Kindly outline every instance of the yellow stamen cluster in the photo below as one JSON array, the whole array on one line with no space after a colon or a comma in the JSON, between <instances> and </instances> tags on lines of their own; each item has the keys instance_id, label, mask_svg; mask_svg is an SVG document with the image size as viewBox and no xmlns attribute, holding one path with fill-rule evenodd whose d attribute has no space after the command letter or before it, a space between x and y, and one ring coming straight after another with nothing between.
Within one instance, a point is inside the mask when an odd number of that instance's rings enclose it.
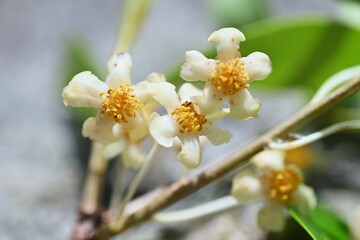
<instances>
[{"instance_id":1,"label":"yellow stamen cluster","mask_svg":"<svg viewBox=\"0 0 360 240\"><path fill-rule=\"evenodd\" d=\"M192 102L187 101L175 109L172 113L172 114L175 118L179 126L179 131L182 133L196 133L198 132L202 129L202 125L207 122L206 116L198 114L195 110L194 105Z\"/></svg>"},{"instance_id":2,"label":"yellow stamen cluster","mask_svg":"<svg viewBox=\"0 0 360 240\"><path fill-rule=\"evenodd\" d=\"M247 73L244 69L244 65L239 58L236 58L224 63L220 61L217 61L217 66L214 72L211 73L209 80L211 84L225 95L229 96L234 94L240 90L249 87L248 80L249 82L249 77Z\"/></svg>"},{"instance_id":3,"label":"yellow stamen cluster","mask_svg":"<svg viewBox=\"0 0 360 240\"><path fill-rule=\"evenodd\" d=\"M100 94L101 97L105 97L102 102L101 116L107 115L113 118L117 123L123 122L127 122L127 117L136 117L136 110L142 108L144 105L139 103L139 99L133 94L133 88L131 88L129 84L123 84L118 87L114 88L115 87L109 87L107 94L103 93Z\"/></svg>"},{"instance_id":4,"label":"yellow stamen cluster","mask_svg":"<svg viewBox=\"0 0 360 240\"><path fill-rule=\"evenodd\" d=\"M286 168L288 169L278 170L274 170L269 177L268 182L269 180L269 190L268 194L270 199L279 201L280 202L287 203L292 200L291 199L292 193L297 189L298 185L302 183L303 179L299 172L294 169L290 168Z\"/></svg>"}]
</instances>

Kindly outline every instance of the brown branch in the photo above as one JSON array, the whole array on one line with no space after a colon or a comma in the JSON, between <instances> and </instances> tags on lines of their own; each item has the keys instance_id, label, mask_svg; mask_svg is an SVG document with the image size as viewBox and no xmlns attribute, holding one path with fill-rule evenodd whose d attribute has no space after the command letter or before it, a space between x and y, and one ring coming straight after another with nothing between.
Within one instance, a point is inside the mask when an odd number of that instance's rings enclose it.
<instances>
[{"instance_id":1,"label":"brown branch","mask_svg":"<svg viewBox=\"0 0 360 240\"><path fill-rule=\"evenodd\" d=\"M189 179L183 179L176 182L166 188L159 194L142 208L135 212L125 216L123 223L120 228L114 229L105 223L98 231L95 239L107 239L110 237L122 232L128 228L147 219L152 215L158 211L165 208L195 192L204 186L234 171L249 161L250 158L264 149L270 141L277 137L280 137L309 122L348 97L360 90L360 78L356 78L345 85L338 89L318 103L312 105L308 105L288 119L263 135L259 138L248 145L246 147L214 165L195 176Z\"/></svg>"},{"instance_id":2,"label":"brown branch","mask_svg":"<svg viewBox=\"0 0 360 240\"><path fill-rule=\"evenodd\" d=\"M83 194L82 199L79 205L78 216L78 220L74 228L71 238L73 240L85 240L93 238L95 234L97 228L101 223L101 216L102 212L101 207L101 198L103 189L104 181L104 177L107 167L107 161L104 159L102 151L103 151L103 146L92 142L90 157L89 162L89 169L85 180Z\"/></svg>"}]
</instances>

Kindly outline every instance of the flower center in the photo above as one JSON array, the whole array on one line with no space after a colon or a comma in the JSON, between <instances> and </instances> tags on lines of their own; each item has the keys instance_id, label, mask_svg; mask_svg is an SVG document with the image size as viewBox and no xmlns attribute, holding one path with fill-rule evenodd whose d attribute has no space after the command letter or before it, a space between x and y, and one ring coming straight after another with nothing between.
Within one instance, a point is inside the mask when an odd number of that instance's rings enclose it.
<instances>
[{"instance_id":1,"label":"flower center","mask_svg":"<svg viewBox=\"0 0 360 240\"><path fill-rule=\"evenodd\" d=\"M239 58L235 58L224 63L218 60L217 65L215 71L211 73L209 80L211 84L225 95L233 95L241 89L249 87L248 80L249 82L249 77L247 73L244 69L244 65Z\"/></svg>"},{"instance_id":2,"label":"flower center","mask_svg":"<svg viewBox=\"0 0 360 240\"><path fill-rule=\"evenodd\" d=\"M268 180L269 180L269 190L268 194L270 199L279 201L280 202L287 203L291 200L291 196L293 192L297 189L298 185L302 183L303 182L302 175L301 177L295 169L289 168L286 169L280 170L276 170L272 171L272 172Z\"/></svg>"},{"instance_id":3,"label":"flower center","mask_svg":"<svg viewBox=\"0 0 360 240\"><path fill-rule=\"evenodd\" d=\"M182 133L195 133L199 132L202 128L202 125L207 122L206 116L198 114L195 110L194 105L192 102L187 101L178 107L171 113L174 117L179 126L179 131Z\"/></svg>"},{"instance_id":4,"label":"flower center","mask_svg":"<svg viewBox=\"0 0 360 240\"><path fill-rule=\"evenodd\" d=\"M110 86L107 92L106 97L104 92L100 94L101 97L105 96L103 100L101 106L102 104L101 116L107 115L113 118L117 123L123 122L127 122L127 117L136 117L136 110L142 108L144 105L139 103L139 99L133 94L133 88L129 87L129 84L123 84L115 88Z\"/></svg>"}]
</instances>

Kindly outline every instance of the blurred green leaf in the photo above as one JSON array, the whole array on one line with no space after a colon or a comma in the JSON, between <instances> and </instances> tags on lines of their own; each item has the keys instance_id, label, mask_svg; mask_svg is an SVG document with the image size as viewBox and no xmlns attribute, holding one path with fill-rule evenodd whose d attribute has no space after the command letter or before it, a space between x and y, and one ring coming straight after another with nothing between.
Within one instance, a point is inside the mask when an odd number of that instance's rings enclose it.
<instances>
[{"instance_id":1,"label":"blurred green leaf","mask_svg":"<svg viewBox=\"0 0 360 240\"><path fill-rule=\"evenodd\" d=\"M306 230L313 239L318 240L346 240L350 239L349 231L347 226L342 219L337 216L333 211L320 205L308 216L303 216L294 209L290 209L289 212L292 217Z\"/></svg>"}]
</instances>

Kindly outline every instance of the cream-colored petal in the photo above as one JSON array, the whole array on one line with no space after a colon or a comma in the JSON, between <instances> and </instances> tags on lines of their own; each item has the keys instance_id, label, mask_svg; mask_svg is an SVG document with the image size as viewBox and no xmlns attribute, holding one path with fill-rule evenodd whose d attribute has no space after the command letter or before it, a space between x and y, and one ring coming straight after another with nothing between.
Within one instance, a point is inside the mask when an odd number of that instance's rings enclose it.
<instances>
[{"instance_id":1,"label":"cream-colored petal","mask_svg":"<svg viewBox=\"0 0 360 240\"><path fill-rule=\"evenodd\" d=\"M136 116L136 117L130 119L127 123L123 123L122 126L127 130L127 134L131 142L137 142L143 139L149 135L149 131L148 122L139 110Z\"/></svg>"},{"instance_id":2,"label":"cream-colored petal","mask_svg":"<svg viewBox=\"0 0 360 240\"><path fill-rule=\"evenodd\" d=\"M178 159L186 168L191 169L196 168L200 163L202 157L202 153L200 144L199 137L195 135L179 138L182 143L182 148L179 154L178 155Z\"/></svg>"},{"instance_id":3,"label":"cream-colored petal","mask_svg":"<svg viewBox=\"0 0 360 240\"><path fill-rule=\"evenodd\" d=\"M191 97L196 96L201 96L203 93L203 91L193 85L194 84L188 83L183 83L178 92L178 94L180 98L182 103L186 101L191 101Z\"/></svg>"},{"instance_id":4,"label":"cream-colored petal","mask_svg":"<svg viewBox=\"0 0 360 240\"><path fill-rule=\"evenodd\" d=\"M232 184L231 194L239 203L244 204L248 203L256 199L261 197L262 193L262 190L261 181L250 173L249 172L243 171L234 178Z\"/></svg>"},{"instance_id":5,"label":"cream-colored petal","mask_svg":"<svg viewBox=\"0 0 360 240\"><path fill-rule=\"evenodd\" d=\"M175 90L175 86L170 83L166 82L156 82L158 83L153 83L149 84L148 88L150 93L153 97L156 100L163 106L164 106L168 113L169 114L177 107L180 105L179 97L178 96Z\"/></svg>"},{"instance_id":6,"label":"cream-colored petal","mask_svg":"<svg viewBox=\"0 0 360 240\"><path fill-rule=\"evenodd\" d=\"M145 161L146 155L143 148L142 147L139 143L135 144L133 143L129 143L122 153L122 162L125 167L127 167L136 169L140 167Z\"/></svg>"},{"instance_id":7,"label":"cream-colored petal","mask_svg":"<svg viewBox=\"0 0 360 240\"><path fill-rule=\"evenodd\" d=\"M292 206L298 210L301 214L306 215L310 213L316 207L317 203L316 196L314 190L310 187L307 186L303 184L300 184L297 189L292 195L292 200L289 205Z\"/></svg>"},{"instance_id":8,"label":"cream-colored petal","mask_svg":"<svg viewBox=\"0 0 360 240\"><path fill-rule=\"evenodd\" d=\"M205 124L202 129L201 133L205 135L212 144L216 146L229 142L232 136L232 135L229 131L225 130L222 129L212 124Z\"/></svg>"},{"instance_id":9,"label":"cream-colored petal","mask_svg":"<svg viewBox=\"0 0 360 240\"><path fill-rule=\"evenodd\" d=\"M69 83L64 89L62 93L64 105L68 106L69 105L73 107L91 107L97 109L101 108L102 97L101 99L100 94L107 91L108 85L100 80L94 75L90 71L86 71L75 75Z\"/></svg>"},{"instance_id":10,"label":"cream-colored petal","mask_svg":"<svg viewBox=\"0 0 360 240\"><path fill-rule=\"evenodd\" d=\"M220 108L221 108L223 104L224 98L219 97L218 92L214 90L212 86L208 84L206 84L204 88L204 95L202 96L195 96L191 97L191 101L195 103L196 104L198 109L201 114L208 116L218 112Z\"/></svg>"},{"instance_id":11,"label":"cream-colored petal","mask_svg":"<svg viewBox=\"0 0 360 240\"><path fill-rule=\"evenodd\" d=\"M167 115L161 116L157 113L155 112L150 116L149 123L149 127L150 133L157 143L165 147L170 147L173 145L174 137L176 136L177 130L171 117Z\"/></svg>"},{"instance_id":12,"label":"cream-colored petal","mask_svg":"<svg viewBox=\"0 0 360 240\"><path fill-rule=\"evenodd\" d=\"M265 150L255 155L252 159L252 161L259 169L264 171L279 170L284 168L284 162L285 154L283 151L271 150Z\"/></svg>"},{"instance_id":13,"label":"cream-colored petal","mask_svg":"<svg viewBox=\"0 0 360 240\"><path fill-rule=\"evenodd\" d=\"M113 127L115 123L111 118L107 118L107 117L97 119L94 117L89 117L84 123L82 129L82 136L87 137L96 142L106 144L119 140L121 136L114 133L113 128Z\"/></svg>"},{"instance_id":14,"label":"cream-colored petal","mask_svg":"<svg viewBox=\"0 0 360 240\"><path fill-rule=\"evenodd\" d=\"M219 30L214 32L209 36L208 41L214 44L217 50L217 59L224 62L228 61L237 57L240 57L239 46L239 45L241 41L245 41L245 37L243 33L237 29L235 28L223 28Z\"/></svg>"},{"instance_id":15,"label":"cream-colored petal","mask_svg":"<svg viewBox=\"0 0 360 240\"><path fill-rule=\"evenodd\" d=\"M248 73L250 81L257 80L262 80L268 77L272 71L272 66L270 58L264 53L260 52L256 52L252 53L246 57L242 57L241 60L244 64L244 68L247 73Z\"/></svg>"},{"instance_id":16,"label":"cream-colored petal","mask_svg":"<svg viewBox=\"0 0 360 240\"><path fill-rule=\"evenodd\" d=\"M106 160L107 159L111 159L117 156L122 153L127 145L127 142L125 138L121 138L119 141L108 144L104 147L103 154Z\"/></svg>"},{"instance_id":17,"label":"cream-colored petal","mask_svg":"<svg viewBox=\"0 0 360 240\"><path fill-rule=\"evenodd\" d=\"M146 79L145 82L153 83L156 82L165 82L166 80L165 75L160 73L154 72L152 73L150 73Z\"/></svg>"},{"instance_id":18,"label":"cream-colored petal","mask_svg":"<svg viewBox=\"0 0 360 240\"><path fill-rule=\"evenodd\" d=\"M130 74L131 74L133 63L132 64L132 59L130 55L126 53L119 53L117 54L113 54L107 64L107 68L108 74L106 81L107 84L111 86L118 86L122 84L129 83L131 82Z\"/></svg>"},{"instance_id":19,"label":"cream-colored petal","mask_svg":"<svg viewBox=\"0 0 360 240\"><path fill-rule=\"evenodd\" d=\"M224 118L228 115L229 115L230 111L230 109L228 108L224 108L220 109L220 110L216 112L206 116L207 120L213 123L214 123Z\"/></svg>"},{"instance_id":20,"label":"cream-colored petal","mask_svg":"<svg viewBox=\"0 0 360 240\"><path fill-rule=\"evenodd\" d=\"M180 75L184 80L189 81L195 81L200 80L205 81L210 78L211 73L215 70L216 66L216 62L215 60L206 58L203 54L197 51L193 50L191 51L187 51L185 54L185 58L182 65L181 66Z\"/></svg>"},{"instance_id":21,"label":"cream-colored petal","mask_svg":"<svg viewBox=\"0 0 360 240\"><path fill-rule=\"evenodd\" d=\"M242 89L232 96L231 96L230 100L231 104L230 107L230 112L229 116L237 120L245 120L257 117L261 108L261 103L258 99L254 99L251 95L249 91L246 89Z\"/></svg>"},{"instance_id":22,"label":"cream-colored petal","mask_svg":"<svg viewBox=\"0 0 360 240\"><path fill-rule=\"evenodd\" d=\"M261 228L265 230L270 231L276 232L280 231L284 228L286 221L286 216L284 212L284 207L282 204L275 202L269 202L263 206L260 210L258 214L258 223Z\"/></svg>"}]
</instances>

